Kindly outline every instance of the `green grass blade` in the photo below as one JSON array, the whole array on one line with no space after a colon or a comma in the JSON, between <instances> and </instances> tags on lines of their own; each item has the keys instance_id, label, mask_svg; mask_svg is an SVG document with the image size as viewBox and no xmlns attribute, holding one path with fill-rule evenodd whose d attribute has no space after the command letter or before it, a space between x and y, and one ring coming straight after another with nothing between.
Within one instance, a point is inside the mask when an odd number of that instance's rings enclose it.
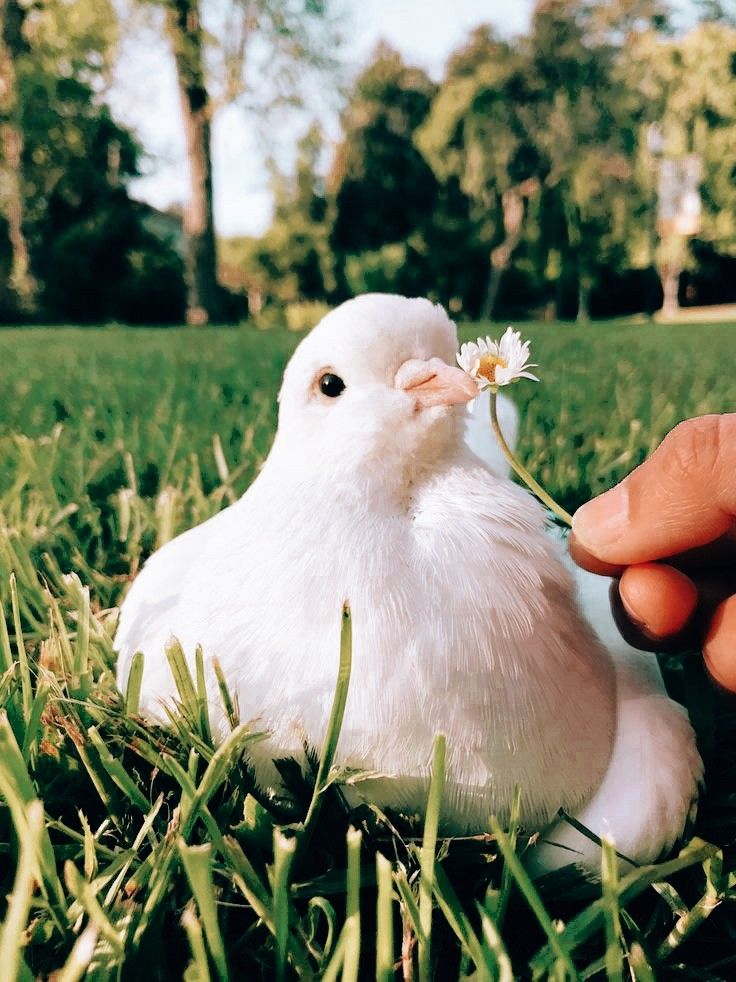
<instances>
[{"instance_id":1,"label":"green grass blade","mask_svg":"<svg viewBox=\"0 0 736 982\"><path fill-rule=\"evenodd\" d=\"M543 903L528 874L522 865L509 839L503 831L494 816L490 821L492 831L505 862L509 867L518 888L548 939L549 947L571 978L576 978L577 974L569 948L556 929Z\"/></svg>"},{"instance_id":2,"label":"green grass blade","mask_svg":"<svg viewBox=\"0 0 736 982\"><path fill-rule=\"evenodd\" d=\"M283 982L286 974L291 907L289 887L289 875L297 844L295 838L288 838L278 830L274 830L273 839L274 860L272 893L273 897L273 912L275 927L275 974L277 982Z\"/></svg>"},{"instance_id":3,"label":"green grass blade","mask_svg":"<svg viewBox=\"0 0 736 982\"><path fill-rule=\"evenodd\" d=\"M686 869L705 861L717 851L716 847L694 838L680 853L678 857L660 864L639 867L619 880L618 893L619 908L626 906L629 902L654 884ZM599 929L603 913L603 900L599 899L588 906L571 920L557 938L568 950L574 949L585 942ZM540 976L549 971L557 956L556 951L551 944L547 944L529 961L534 976Z\"/></svg>"},{"instance_id":4,"label":"green grass blade","mask_svg":"<svg viewBox=\"0 0 736 982\"><path fill-rule=\"evenodd\" d=\"M606 948L605 955L605 967L607 978L611 982L623 982L623 966L622 939L618 895L618 860L613 842L604 837L601 842L602 848L601 865L602 879L601 886Z\"/></svg>"},{"instance_id":5,"label":"green grass blade","mask_svg":"<svg viewBox=\"0 0 736 982\"><path fill-rule=\"evenodd\" d=\"M337 919L334 909L327 899L321 896L314 896L309 899L307 906L307 928L306 945L311 955L320 966L331 957L335 938L337 934ZM319 916L325 919L327 933L323 947L320 949L315 940Z\"/></svg>"},{"instance_id":6,"label":"green grass blade","mask_svg":"<svg viewBox=\"0 0 736 982\"><path fill-rule=\"evenodd\" d=\"M125 949L124 940L120 933L102 907L91 884L86 880L71 861L67 861L64 868L65 879L69 892L73 895L101 935L109 945L113 952L117 963L123 958Z\"/></svg>"},{"instance_id":7,"label":"green grass blade","mask_svg":"<svg viewBox=\"0 0 736 982\"><path fill-rule=\"evenodd\" d=\"M184 652L178 640L174 639L165 648L166 655L179 697L179 702L182 712L190 723L195 724L198 718L198 699L191 673L188 666Z\"/></svg>"},{"instance_id":8,"label":"green grass blade","mask_svg":"<svg viewBox=\"0 0 736 982\"><path fill-rule=\"evenodd\" d=\"M220 663L215 656L212 660L212 666L217 682L221 700L229 723L232 729L236 728L239 724L240 720L238 711L234 701L230 693L229 687Z\"/></svg>"},{"instance_id":9,"label":"green grass blade","mask_svg":"<svg viewBox=\"0 0 736 982\"><path fill-rule=\"evenodd\" d=\"M225 836L226 855L235 886L243 895L270 932L275 938L277 930L273 911L272 900L251 863L235 839ZM314 974L310 966L308 951L304 944L294 931L289 932L289 958L298 975L310 979Z\"/></svg>"},{"instance_id":10,"label":"green grass blade","mask_svg":"<svg viewBox=\"0 0 736 982\"><path fill-rule=\"evenodd\" d=\"M342 610L339 666L335 693L322 750L313 793L300 836L299 849L301 853L307 850L321 807L323 791L327 785L338 742L348 695L352 661L352 623L349 605L345 603Z\"/></svg>"},{"instance_id":11,"label":"green grass blade","mask_svg":"<svg viewBox=\"0 0 736 982\"><path fill-rule=\"evenodd\" d=\"M346 937L342 933L334 950L331 956L322 976L322 982L336 982L339 975L343 970L346 944Z\"/></svg>"},{"instance_id":12,"label":"green grass blade","mask_svg":"<svg viewBox=\"0 0 736 982\"><path fill-rule=\"evenodd\" d=\"M187 905L181 917L181 922L186 932L192 954L192 963L196 972L196 982L210 982L211 977L201 924L195 913L192 905ZM190 978L189 972L184 978Z\"/></svg>"},{"instance_id":13,"label":"green grass blade","mask_svg":"<svg viewBox=\"0 0 736 982\"><path fill-rule=\"evenodd\" d=\"M155 820L164 802L164 794L160 793L154 804L146 815L128 851L128 858L124 860L119 872L109 889L103 905L108 908L113 904L145 839L150 838L154 851L159 843L150 834Z\"/></svg>"},{"instance_id":14,"label":"green grass blade","mask_svg":"<svg viewBox=\"0 0 736 982\"><path fill-rule=\"evenodd\" d=\"M5 615L2 603L0 603L0 675L10 670L14 662Z\"/></svg>"},{"instance_id":15,"label":"green grass blade","mask_svg":"<svg viewBox=\"0 0 736 982\"><path fill-rule=\"evenodd\" d=\"M446 744L445 734L438 733L434 740L432 768L420 861L421 875L419 886L419 910L422 933L422 938L419 943L418 961L420 982L430 982L432 971L431 941L433 892L435 869L435 857L441 806L444 787Z\"/></svg>"},{"instance_id":16,"label":"green grass blade","mask_svg":"<svg viewBox=\"0 0 736 982\"><path fill-rule=\"evenodd\" d=\"M3 978L14 980L21 974L22 952L25 946L24 934L27 924L35 887L38 868L37 858L41 848L41 840L44 828L44 816L42 804L36 800L31 803L27 811L27 819L25 835L20 840L20 854L12 891L9 896L4 920L0 929L0 964Z\"/></svg>"},{"instance_id":17,"label":"green grass blade","mask_svg":"<svg viewBox=\"0 0 736 982\"><path fill-rule=\"evenodd\" d=\"M205 676L203 648L198 644L195 651L195 668L198 708L199 729L203 739L207 743L213 745L210 722Z\"/></svg>"},{"instance_id":18,"label":"green grass blade","mask_svg":"<svg viewBox=\"0 0 736 982\"><path fill-rule=\"evenodd\" d=\"M144 666L144 656L141 651L137 651L133 656L126 685L125 700L125 710L127 715L137 715L139 711L141 690Z\"/></svg>"},{"instance_id":19,"label":"green grass blade","mask_svg":"<svg viewBox=\"0 0 736 982\"><path fill-rule=\"evenodd\" d=\"M494 975L501 982L513 982L514 977L511 959L502 939L499 927L486 909L478 903L477 908L481 922L482 944L481 954L487 966L495 963L497 971Z\"/></svg>"},{"instance_id":20,"label":"green grass blade","mask_svg":"<svg viewBox=\"0 0 736 982\"><path fill-rule=\"evenodd\" d=\"M50 683L46 678L42 678L37 685L30 713L26 720L25 732L23 740L22 755L24 760L27 764L36 756L38 740L43 728L41 718L48 701L50 690Z\"/></svg>"},{"instance_id":21,"label":"green grass blade","mask_svg":"<svg viewBox=\"0 0 736 982\"><path fill-rule=\"evenodd\" d=\"M720 904L727 889L727 880L723 874L723 853L719 850L706 859L703 865L706 876L706 891L699 901L690 909L683 912L668 935L657 950L657 959L666 959L687 939Z\"/></svg>"},{"instance_id":22,"label":"green grass blade","mask_svg":"<svg viewBox=\"0 0 736 982\"><path fill-rule=\"evenodd\" d=\"M95 925L89 925L78 937L66 961L60 971L54 975L54 982L79 982L85 975L94 955L99 934L98 930Z\"/></svg>"},{"instance_id":23,"label":"green grass blade","mask_svg":"<svg viewBox=\"0 0 736 982\"><path fill-rule=\"evenodd\" d=\"M347 831L347 866L346 919L343 929L345 943L342 982L358 982L361 948L360 893L360 868L362 835L360 831L352 828Z\"/></svg>"},{"instance_id":24,"label":"green grass blade","mask_svg":"<svg viewBox=\"0 0 736 982\"><path fill-rule=\"evenodd\" d=\"M448 924L452 929L474 962L480 978L493 976L493 964L490 959L486 960L482 945L475 932L465 911L444 870L438 865L435 870L433 889L439 906Z\"/></svg>"},{"instance_id":25,"label":"green grass blade","mask_svg":"<svg viewBox=\"0 0 736 982\"><path fill-rule=\"evenodd\" d=\"M11 601L17 656L19 666L21 685L23 720L27 723L32 713L33 686L24 640L15 572L10 574L10 585Z\"/></svg>"},{"instance_id":26,"label":"green grass blade","mask_svg":"<svg viewBox=\"0 0 736 982\"><path fill-rule=\"evenodd\" d=\"M92 679L89 667L90 615L90 596L88 587L82 587L79 591L77 614L77 634L73 659L73 686L79 699L86 699L89 695L92 685Z\"/></svg>"},{"instance_id":27,"label":"green grass blade","mask_svg":"<svg viewBox=\"0 0 736 982\"><path fill-rule=\"evenodd\" d=\"M121 761L113 757L107 745L100 735L96 727L90 727L87 732L92 745L96 751L101 764L110 778L133 805L145 814L150 810L151 803L138 787L134 780L126 771Z\"/></svg>"},{"instance_id":28,"label":"green grass blade","mask_svg":"<svg viewBox=\"0 0 736 982\"><path fill-rule=\"evenodd\" d=\"M376 982L391 982L394 975L393 885L391 863L380 853L376 853L377 898L376 909Z\"/></svg>"},{"instance_id":29,"label":"green grass blade","mask_svg":"<svg viewBox=\"0 0 736 982\"><path fill-rule=\"evenodd\" d=\"M20 841L27 837L27 815L36 798L33 784L5 712L0 709L0 795L4 798ZM42 828L37 855L42 890L57 927L63 937L67 935L66 899L57 871L54 851L46 828Z\"/></svg>"},{"instance_id":30,"label":"green grass blade","mask_svg":"<svg viewBox=\"0 0 736 982\"><path fill-rule=\"evenodd\" d=\"M177 843L179 854L204 926L205 936L220 982L229 982L229 973L224 943L217 916L212 869L212 845L189 846L180 838Z\"/></svg>"},{"instance_id":31,"label":"green grass blade","mask_svg":"<svg viewBox=\"0 0 736 982\"><path fill-rule=\"evenodd\" d=\"M396 886L407 917L418 940L422 943L426 943L426 939L423 932L419 908L410 886L404 869L399 869L394 874L394 881Z\"/></svg>"},{"instance_id":32,"label":"green grass blade","mask_svg":"<svg viewBox=\"0 0 736 982\"><path fill-rule=\"evenodd\" d=\"M495 908L491 914L499 930L502 930L514 880L509 866L504 864L500 889ZM516 784L513 795L509 815L508 835L510 847L516 852L521 811L521 788Z\"/></svg>"},{"instance_id":33,"label":"green grass blade","mask_svg":"<svg viewBox=\"0 0 736 982\"><path fill-rule=\"evenodd\" d=\"M236 757L241 754L246 744L252 740L253 736L249 723L243 723L230 732L211 757L201 781L195 792L187 815L183 824L183 837L187 839L200 810L204 807L226 779Z\"/></svg>"}]
</instances>

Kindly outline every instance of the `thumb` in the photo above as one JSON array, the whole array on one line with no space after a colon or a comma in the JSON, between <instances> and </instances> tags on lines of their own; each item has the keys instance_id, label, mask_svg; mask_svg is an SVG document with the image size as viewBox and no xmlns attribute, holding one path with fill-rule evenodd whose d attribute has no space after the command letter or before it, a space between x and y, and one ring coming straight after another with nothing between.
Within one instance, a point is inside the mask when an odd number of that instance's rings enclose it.
<instances>
[{"instance_id":1,"label":"thumb","mask_svg":"<svg viewBox=\"0 0 736 982\"><path fill-rule=\"evenodd\" d=\"M605 563L627 565L664 558L713 541L732 527L736 513L736 417L736 413L698 417L685 421L672 430L651 457L614 488L582 506L575 514L572 527L576 546Z\"/></svg>"}]
</instances>

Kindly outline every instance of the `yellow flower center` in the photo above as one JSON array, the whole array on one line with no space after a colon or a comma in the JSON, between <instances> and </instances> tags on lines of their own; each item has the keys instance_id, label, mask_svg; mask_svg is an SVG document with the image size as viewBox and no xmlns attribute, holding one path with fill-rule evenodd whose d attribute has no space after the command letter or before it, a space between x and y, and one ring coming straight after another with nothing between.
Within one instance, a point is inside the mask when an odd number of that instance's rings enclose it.
<instances>
[{"instance_id":1,"label":"yellow flower center","mask_svg":"<svg viewBox=\"0 0 736 982\"><path fill-rule=\"evenodd\" d=\"M485 354L480 357L480 364L477 370L477 374L487 379L490 384L496 384L496 371L498 367L504 368L508 368L508 363L498 355Z\"/></svg>"}]
</instances>

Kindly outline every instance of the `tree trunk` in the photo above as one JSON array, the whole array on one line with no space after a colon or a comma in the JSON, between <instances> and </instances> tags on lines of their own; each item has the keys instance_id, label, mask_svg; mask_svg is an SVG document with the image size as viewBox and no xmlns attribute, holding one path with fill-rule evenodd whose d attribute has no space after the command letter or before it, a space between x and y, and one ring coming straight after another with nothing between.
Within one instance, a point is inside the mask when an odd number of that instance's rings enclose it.
<instances>
[{"instance_id":1,"label":"tree trunk","mask_svg":"<svg viewBox=\"0 0 736 982\"><path fill-rule=\"evenodd\" d=\"M0 0L0 185L2 189L0 196L0 209L7 222L12 258L10 284L22 312L31 315L37 311L38 286L31 272L30 256L24 229L24 208L22 170L23 137L19 119L17 81L17 64L19 59L29 53L28 44L23 34L25 11L16 0Z\"/></svg>"},{"instance_id":2,"label":"tree trunk","mask_svg":"<svg viewBox=\"0 0 736 982\"><path fill-rule=\"evenodd\" d=\"M577 324L586 324L590 323L590 317L589 300L592 283L590 277L584 273L580 273L578 279L578 304L576 320Z\"/></svg>"},{"instance_id":3,"label":"tree trunk","mask_svg":"<svg viewBox=\"0 0 736 982\"><path fill-rule=\"evenodd\" d=\"M167 26L174 54L186 138L190 181L190 198L184 210L184 227L187 293L187 323L201 325L222 320L222 292L217 280L217 260L213 210L213 187L210 136L211 132L211 105L205 78L203 34L198 0L167 0Z\"/></svg>"},{"instance_id":4,"label":"tree trunk","mask_svg":"<svg viewBox=\"0 0 736 982\"><path fill-rule=\"evenodd\" d=\"M663 291L663 301L661 311L662 316L666 319L674 319L679 311L679 282L681 270L674 265L668 265L663 268L661 272L661 276Z\"/></svg>"},{"instance_id":5,"label":"tree trunk","mask_svg":"<svg viewBox=\"0 0 736 982\"><path fill-rule=\"evenodd\" d=\"M503 193L501 199L505 237L502 243L491 251L491 272L480 316L483 321L492 319L496 300L503 275L510 264L513 252L520 243L525 210L523 194L521 188L515 187Z\"/></svg>"}]
</instances>

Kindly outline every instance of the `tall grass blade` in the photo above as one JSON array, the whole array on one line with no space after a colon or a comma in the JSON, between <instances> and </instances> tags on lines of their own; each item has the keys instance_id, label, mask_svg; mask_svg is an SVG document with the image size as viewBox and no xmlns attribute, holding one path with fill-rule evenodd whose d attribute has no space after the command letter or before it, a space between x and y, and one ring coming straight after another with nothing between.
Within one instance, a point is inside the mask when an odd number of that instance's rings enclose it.
<instances>
[{"instance_id":1,"label":"tall grass blade","mask_svg":"<svg viewBox=\"0 0 736 982\"><path fill-rule=\"evenodd\" d=\"M568 946L556 929L529 875L523 867L509 840L493 816L490 821L492 831L505 861L509 868L517 886L547 937L550 950L554 953L555 958L572 978L577 978L577 973Z\"/></svg>"},{"instance_id":2,"label":"tall grass blade","mask_svg":"<svg viewBox=\"0 0 736 982\"><path fill-rule=\"evenodd\" d=\"M345 603L342 610L341 621L340 655L336 688L312 796L300 836L299 849L302 854L308 847L314 827L319 815L324 790L327 785L338 742L348 695L352 661L352 625L349 605Z\"/></svg>"},{"instance_id":3,"label":"tall grass blade","mask_svg":"<svg viewBox=\"0 0 736 982\"><path fill-rule=\"evenodd\" d=\"M144 657L143 652L137 651L133 656L126 685L125 700L125 708L126 714L132 716L138 714L140 705L140 698L144 666Z\"/></svg>"},{"instance_id":4,"label":"tall grass blade","mask_svg":"<svg viewBox=\"0 0 736 982\"><path fill-rule=\"evenodd\" d=\"M434 740L432 767L420 860L421 874L419 886L419 910L422 933L422 938L419 943L418 961L420 982L430 982L432 971L431 945L433 892L435 872L435 857L445 772L446 740L444 733L438 733Z\"/></svg>"},{"instance_id":5,"label":"tall grass blade","mask_svg":"<svg viewBox=\"0 0 736 982\"><path fill-rule=\"evenodd\" d=\"M618 895L618 861L614 844L604 836L602 842L601 870L602 880L601 885L606 947L605 956L605 967L607 978L611 982L623 982L623 966L622 939Z\"/></svg>"},{"instance_id":6,"label":"tall grass blade","mask_svg":"<svg viewBox=\"0 0 736 982\"><path fill-rule=\"evenodd\" d=\"M278 830L274 830L273 837L274 860L272 889L273 899L273 913L275 925L275 974L277 982L283 982L286 976L291 906L289 888L289 875L297 844L295 838L288 838Z\"/></svg>"},{"instance_id":7,"label":"tall grass blade","mask_svg":"<svg viewBox=\"0 0 736 982\"><path fill-rule=\"evenodd\" d=\"M229 973L224 943L218 921L212 870L212 846L208 844L197 846L188 846L183 839L178 839L177 846L203 924L207 942L220 982L229 982Z\"/></svg>"},{"instance_id":8,"label":"tall grass blade","mask_svg":"<svg viewBox=\"0 0 736 982\"><path fill-rule=\"evenodd\" d=\"M192 962L189 968L193 966L196 973L196 982L210 982L211 977L201 924L191 904L184 909L181 920L182 925L186 932L192 954ZM184 977L188 981L192 978L189 970Z\"/></svg>"},{"instance_id":9,"label":"tall grass blade","mask_svg":"<svg viewBox=\"0 0 736 982\"><path fill-rule=\"evenodd\" d=\"M27 924L36 882L38 867L37 857L41 847L41 840L44 828L44 816L42 804L36 800L31 803L27 811L27 821L25 834L20 840L20 855L12 891L9 896L7 909L0 931L0 964L3 977L11 981L22 976L22 953L25 946L24 935Z\"/></svg>"},{"instance_id":10,"label":"tall grass blade","mask_svg":"<svg viewBox=\"0 0 736 982\"><path fill-rule=\"evenodd\" d=\"M79 982L86 974L94 955L99 934L98 930L95 925L90 924L78 937L66 961L61 969L54 977L54 982Z\"/></svg>"},{"instance_id":11,"label":"tall grass blade","mask_svg":"<svg viewBox=\"0 0 736 982\"><path fill-rule=\"evenodd\" d=\"M376 982L391 982L394 975L394 936L393 913L393 885L391 863L379 851L376 855L376 873L377 885L376 918Z\"/></svg>"},{"instance_id":12,"label":"tall grass blade","mask_svg":"<svg viewBox=\"0 0 736 982\"><path fill-rule=\"evenodd\" d=\"M19 842L29 837L28 826L28 816L32 805L36 800L34 787L6 714L0 709L0 793L9 809ZM66 901L63 888L57 873L54 851L45 826L40 833L37 857L42 891L58 929L63 938L67 934Z\"/></svg>"},{"instance_id":13,"label":"tall grass blade","mask_svg":"<svg viewBox=\"0 0 736 982\"><path fill-rule=\"evenodd\" d=\"M347 831L347 869L346 918L343 930L345 945L342 976L343 982L358 982L361 948L360 891L360 869L362 836L360 831L352 828Z\"/></svg>"},{"instance_id":14,"label":"tall grass blade","mask_svg":"<svg viewBox=\"0 0 736 982\"><path fill-rule=\"evenodd\" d=\"M461 942L462 946L474 961L479 978L487 978L494 977L494 966L492 958L486 959L482 945L470 922L469 918L443 869L438 865L435 871L433 890L439 906L448 924Z\"/></svg>"},{"instance_id":15,"label":"tall grass blade","mask_svg":"<svg viewBox=\"0 0 736 982\"><path fill-rule=\"evenodd\" d=\"M10 585L11 603L17 655L19 666L21 685L23 720L27 723L32 711L33 685L24 640L16 578L14 571L10 576Z\"/></svg>"},{"instance_id":16,"label":"tall grass blade","mask_svg":"<svg viewBox=\"0 0 736 982\"><path fill-rule=\"evenodd\" d=\"M110 947L117 963L123 958L125 948L124 939L102 907L91 884L86 880L71 861L67 861L64 867L64 872L66 884L69 891L76 899L94 925Z\"/></svg>"}]
</instances>

